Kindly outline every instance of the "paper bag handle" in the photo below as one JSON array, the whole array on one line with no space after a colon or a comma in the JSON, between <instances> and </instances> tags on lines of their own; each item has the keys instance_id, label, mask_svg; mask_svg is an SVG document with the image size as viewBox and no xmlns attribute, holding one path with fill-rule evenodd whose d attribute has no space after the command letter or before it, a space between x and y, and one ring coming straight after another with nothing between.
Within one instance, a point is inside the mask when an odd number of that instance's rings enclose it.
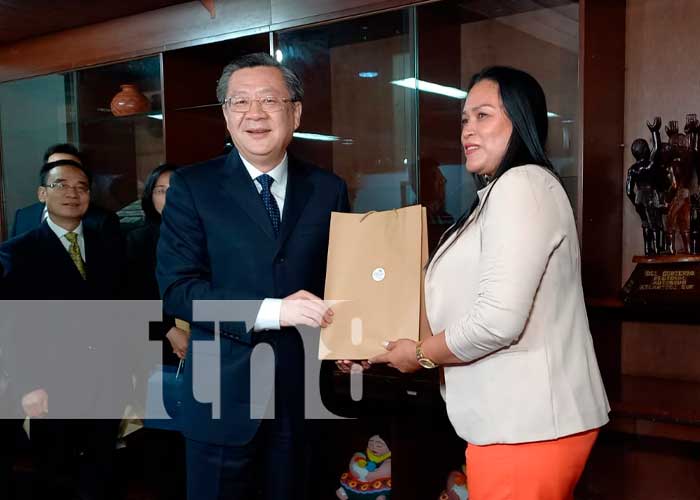
<instances>
[{"instance_id":1,"label":"paper bag handle","mask_svg":"<svg viewBox=\"0 0 700 500\"><path fill-rule=\"evenodd\" d=\"M363 215L363 216L360 220L360 222L362 222L370 215L377 212L378 211L372 210ZM393 209L390 211L393 211L396 215L397 209Z\"/></svg>"}]
</instances>

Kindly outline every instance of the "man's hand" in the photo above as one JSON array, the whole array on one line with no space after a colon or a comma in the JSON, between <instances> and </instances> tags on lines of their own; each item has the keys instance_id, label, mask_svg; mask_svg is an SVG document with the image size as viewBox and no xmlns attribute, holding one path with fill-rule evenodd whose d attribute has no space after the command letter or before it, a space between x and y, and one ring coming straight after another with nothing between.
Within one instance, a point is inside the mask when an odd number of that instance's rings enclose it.
<instances>
[{"instance_id":1,"label":"man's hand","mask_svg":"<svg viewBox=\"0 0 700 500\"><path fill-rule=\"evenodd\" d=\"M411 373L416 371L421 368L416 357L416 342L408 339L402 339L395 341L390 341L385 343L385 347L388 352L374 357L368 361L372 364L386 363L391 367L396 369L403 373Z\"/></svg>"},{"instance_id":2,"label":"man's hand","mask_svg":"<svg viewBox=\"0 0 700 500\"><path fill-rule=\"evenodd\" d=\"M48 413L48 393L43 389L37 389L25 395L24 395L21 402L23 410L28 417L35 418L42 417Z\"/></svg>"},{"instance_id":3,"label":"man's hand","mask_svg":"<svg viewBox=\"0 0 700 500\"><path fill-rule=\"evenodd\" d=\"M280 325L284 327L302 325L325 328L332 322L333 311L323 300L309 292L304 290L300 290L282 300L280 311Z\"/></svg>"},{"instance_id":4,"label":"man's hand","mask_svg":"<svg viewBox=\"0 0 700 500\"><path fill-rule=\"evenodd\" d=\"M178 357L180 359L185 359L188 349L189 333L183 330L176 327L173 327L167 332L166 337L169 341L173 351Z\"/></svg>"}]
</instances>

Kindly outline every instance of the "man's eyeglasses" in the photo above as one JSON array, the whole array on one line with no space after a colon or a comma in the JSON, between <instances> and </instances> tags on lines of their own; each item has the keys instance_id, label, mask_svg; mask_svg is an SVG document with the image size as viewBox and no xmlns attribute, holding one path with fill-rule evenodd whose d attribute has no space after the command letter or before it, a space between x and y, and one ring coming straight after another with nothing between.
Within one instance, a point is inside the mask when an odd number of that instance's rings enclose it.
<instances>
[{"instance_id":1,"label":"man's eyeglasses","mask_svg":"<svg viewBox=\"0 0 700 500\"><path fill-rule=\"evenodd\" d=\"M169 188L169 186L157 186L153 188L153 194L161 195L165 195L167 191Z\"/></svg>"},{"instance_id":2,"label":"man's eyeglasses","mask_svg":"<svg viewBox=\"0 0 700 500\"><path fill-rule=\"evenodd\" d=\"M81 195L89 193L90 190L89 187L81 185L77 186L71 186L67 184L60 182L55 182L44 185L44 187L52 189L58 192L68 192L70 189Z\"/></svg>"},{"instance_id":3,"label":"man's eyeglasses","mask_svg":"<svg viewBox=\"0 0 700 500\"><path fill-rule=\"evenodd\" d=\"M230 111L242 113L248 112L251 108L253 101L257 101L260 105L263 111L268 112L274 112L281 111L286 103L296 101L295 99L272 96L268 96L256 98L252 98L245 96L231 96L233 97L228 97L223 101L222 106Z\"/></svg>"}]
</instances>

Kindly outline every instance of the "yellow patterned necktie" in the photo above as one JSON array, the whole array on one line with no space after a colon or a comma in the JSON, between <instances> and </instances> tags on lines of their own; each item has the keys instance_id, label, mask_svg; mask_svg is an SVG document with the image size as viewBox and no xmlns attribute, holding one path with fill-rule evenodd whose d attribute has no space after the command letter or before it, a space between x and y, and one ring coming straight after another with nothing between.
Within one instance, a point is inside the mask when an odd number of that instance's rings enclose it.
<instances>
[{"instance_id":1,"label":"yellow patterned necktie","mask_svg":"<svg viewBox=\"0 0 700 500\"><path fill-rule=\"evenodd\" d=\"M78 234L71 232L65 234L66 239L70 242L69 253L72 260L76 267L80 273L83 279L86 279L86 271L84 262L81 255L80 248L77 241L78 239Z\"/></svg>"}]
</instances>

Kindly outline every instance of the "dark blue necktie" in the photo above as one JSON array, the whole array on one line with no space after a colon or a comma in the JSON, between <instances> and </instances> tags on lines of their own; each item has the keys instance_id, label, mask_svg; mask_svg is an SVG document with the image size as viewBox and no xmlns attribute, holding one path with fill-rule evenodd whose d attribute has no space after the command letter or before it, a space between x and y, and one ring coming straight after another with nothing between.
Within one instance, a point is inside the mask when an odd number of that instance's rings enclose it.
<instances>
[{"instance_id":1,"label":"dark blue necktie","mask_svg":"<svg viewBox=\"0 0 700 500\"><path fill-rule=\"evenodd\" d=\"M270 187L274 180L273 178L266 174L262 174L255 179L260 183L262 190L260 194L271 221L275 237L278 237L280 222L280 213L279 208L275 199L271 192Z\"/></svg>"}]
</instances>

